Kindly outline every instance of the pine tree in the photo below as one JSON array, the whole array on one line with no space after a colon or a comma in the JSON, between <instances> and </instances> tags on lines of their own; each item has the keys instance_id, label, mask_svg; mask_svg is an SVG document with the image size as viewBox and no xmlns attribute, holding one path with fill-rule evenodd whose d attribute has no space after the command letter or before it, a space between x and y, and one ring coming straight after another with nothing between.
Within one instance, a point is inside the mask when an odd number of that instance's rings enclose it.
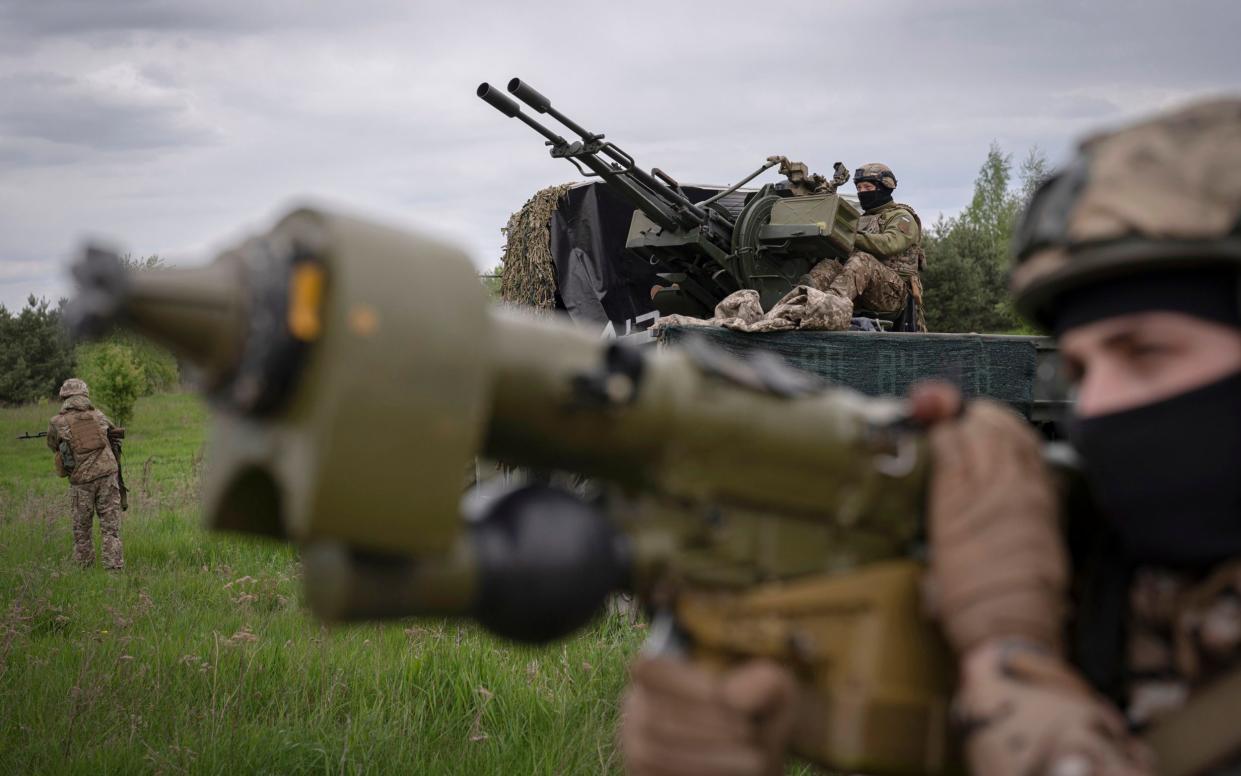
<instances>
[{"instance_id":1,"label":"pine tree","mask_svg":"<svg viewBox=\"0 0 1241 776\"><path fill-rule=\"evenodd\" d=\"M60 384L72 375L74 364L73 351L63 326L61 312L64 300L54 309L46 299L38 299L31 295L23 309L15 315L0 304L0 404L19 404L54 397Z\"/></svg>"}]
</instances>

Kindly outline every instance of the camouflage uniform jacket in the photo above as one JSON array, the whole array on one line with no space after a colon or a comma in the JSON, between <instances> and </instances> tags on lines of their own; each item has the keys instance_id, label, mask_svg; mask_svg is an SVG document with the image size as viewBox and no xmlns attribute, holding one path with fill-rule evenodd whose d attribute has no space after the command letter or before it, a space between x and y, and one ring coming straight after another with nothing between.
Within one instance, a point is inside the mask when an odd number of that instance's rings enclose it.
<instances>
[{"instance_id":1,"label":"camouflage uniform jacket","mask_svg":"<svg viewBox=\"0 0 1241 776\"><path fill-rule=\"evenodd\" d=\"M1130 587L1130 611L1126 649L1128 685L1127 715L1132 723L1145 724L1177 709L1195 692L1227 672L1241 670L1241 559L1234 559L1203 573L1145 567L1137 569Z\"/></svg>"},{"instance_id":2,"label":"camouflage uniform jacket","mask_svg":"<svg viewBox=\"0 0 1241 776\"><path fill-rule=\"evenodd\" d=\"M46 441L52 451L59 452L61 442L66 442L74 457L75 464L70 476L70 482L75 485L87 483L118 472L118 465L107 439L107 431L114 426L103 413L95 409L87 397L78 395L67 398L62 405L60 412L50 420Z\"/></svg>"},{"instance_id":3,"label":"camouflage uniform jacket","mask_svg":"<svg viewBox=\"0 0 1241 776\"><path fill-rule=\"evenodd\" d=\"M916 213L910 206L894 202L889 202L861 216L854 249L869 253L879 259L887 266L906 277L915 276L925 268L926 261L921 242L921 223Z\"/></svg>"}]
</instances>

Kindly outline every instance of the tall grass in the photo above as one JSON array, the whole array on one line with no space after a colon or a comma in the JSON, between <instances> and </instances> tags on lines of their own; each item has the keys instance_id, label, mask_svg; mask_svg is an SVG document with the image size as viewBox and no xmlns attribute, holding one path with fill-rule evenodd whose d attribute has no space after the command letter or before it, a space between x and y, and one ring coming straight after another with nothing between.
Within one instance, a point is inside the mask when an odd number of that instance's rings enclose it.
<instances>
[{"instance_id":1,"label":"tall grass","mask_svg":"<svg viewBox=\"0 0 1241 776\"><path fill-rule=\"evenodd\" d=\"M66 481L55 478L43 440L15 441L18 432L44 430L55 405L0 410L0 773L356 773L567 774L616 772L620 764L612 740L625 665L645 633L625 616L608 617L574 639L543 649L519 648L498 641L470 626L431 620L325 629L300 607L299 567L293 550L275 543L205 533L201 528L196 504L206 413L200 402L183 394L141 399L130 424L125 463L132 501L122 529L127 567L119 574L73 566Z\"/></svg>"}]
</instances>

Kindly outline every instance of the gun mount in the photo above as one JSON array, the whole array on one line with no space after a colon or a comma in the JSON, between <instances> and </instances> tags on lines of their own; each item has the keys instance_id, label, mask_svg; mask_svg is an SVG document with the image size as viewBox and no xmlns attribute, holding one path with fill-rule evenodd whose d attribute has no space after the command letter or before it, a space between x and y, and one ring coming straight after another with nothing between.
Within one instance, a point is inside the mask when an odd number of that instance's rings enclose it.
<instances>
[{"instance_id":1,"label":"gun mount","mask_svg":"<svg viewBox=\"0 0 1241 776\"><path fill-rule=\"evenodd\" d=\"M553 158L566 158L586 177L598 177L635 207L625 246L658 268L662 287L652 298L661 315L676 314L709 317L720 300L740 288L758 289L764 307L770 307L790 290L813 265L824 258L846 259L851 252L861 211L835 193L844 167L838 162L833 179L810 175L805 166L777 156L770 157L756 171L718 194L694 202L675 179L657 167L648 172L640 168L633 157L598 133L591 132L552 106L551 101L518 78L509 80L507 90L536 113L550 115L580 139L569 141L522 111L518 102L484 81L475 93L506 116L519 119L544 137ZM747 195L738 211L725 207L724 198L778 163L793 185L766 185Z\"/></svg>"}]
</instances>

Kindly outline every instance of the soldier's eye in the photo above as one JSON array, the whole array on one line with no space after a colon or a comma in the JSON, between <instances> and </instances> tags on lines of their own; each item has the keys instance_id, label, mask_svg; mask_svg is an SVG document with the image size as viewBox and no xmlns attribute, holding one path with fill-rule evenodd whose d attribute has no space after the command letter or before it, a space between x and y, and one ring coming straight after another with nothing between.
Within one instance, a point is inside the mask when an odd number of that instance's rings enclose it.
<instances>
[{"instance_id":1,"label":"soldier's eye","mask_svg":"<svg viewBox=\"0 0 1241 776\"><path fill-rule=\"evenodd\" d=\"M1059 365L1060 377L1066 382L1073 384L1079 383L1085 375L1086 370L1084 364L1076 359L1066 355L1062 355Z\"/></svg>"},{"instance_id":2,"label":"soldier's eye","mask_svg":"<svg viewBox=\"0 0 1241 776\"><path fill-rule=\"evenodd\" d=\"M1161 343L1149 342L1134 342L1126 349L1125 354L1131 360L1142 362L1150 362L1164 358L1172 354L1175 349Z\"/></svg>"}]
</instances>

